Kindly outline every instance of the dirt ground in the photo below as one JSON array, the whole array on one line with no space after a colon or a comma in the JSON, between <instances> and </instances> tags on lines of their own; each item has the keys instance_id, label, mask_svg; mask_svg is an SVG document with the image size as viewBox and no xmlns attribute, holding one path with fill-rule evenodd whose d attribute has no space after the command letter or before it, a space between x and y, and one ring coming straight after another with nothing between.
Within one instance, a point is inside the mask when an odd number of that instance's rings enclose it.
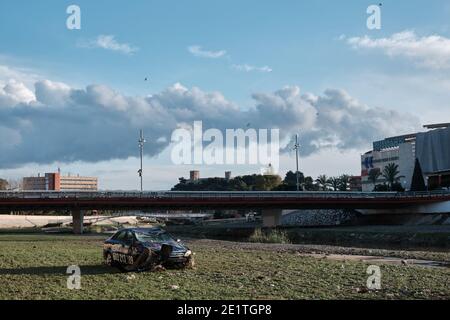
<instances>
[{"instance_id":1,"label":"dirt ground","mask_svg":"<svg viewBox=\"0 0 450 320\"><path fill-rule=\"evenodd\" d=\"M59 223L68 224L72 222L72 216L52 216L30 215L0 215L0 229L26 228L41 227L51 224ZM109 225L117 223L124 224L137 224L136 216L120 216L115 217L107 216L85 216L85 222L94 222L98 225Z\"/></svg>"},{"instance_id":2,"label":"dirt ground","mask_svg":"<svg viewBox=\"0 0 450 320\"><path fill-rule=\"evenodd\" d=\"M373 262L398 265L409 265L431 267L439 267L450 268L450 251L431 251L389 250L383 249L321 245L293 244L281 244L259 243L240 242L205 239L190 239L185 242L194 246L198 245L203 246L219 247L228 249L249 250L268 251L282 253L294 253L298 255L314 257L320 259L328 259L338 261L350 261Z\"/></svg>"}]
</instances>

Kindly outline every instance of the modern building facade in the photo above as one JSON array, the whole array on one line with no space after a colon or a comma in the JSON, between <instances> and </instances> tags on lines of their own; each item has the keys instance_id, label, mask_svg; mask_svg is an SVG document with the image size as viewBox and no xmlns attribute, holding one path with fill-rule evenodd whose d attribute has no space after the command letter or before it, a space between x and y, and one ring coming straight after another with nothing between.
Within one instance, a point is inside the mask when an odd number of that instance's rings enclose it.
<instances>
[{"instance_id":1,"label":"modern building facade","mask_svg":"<svg viewBox=\"0 0 450 320\"><path fill-rule=\"evenodd\" d=\"M373 150L366 153L361 156L362 191L367 192L373 191L375 184L371 181L370 176L371 171L377 171L381 173L386 166L392 163L398 165L400 178L399 182L405 190L409 190L411 185L415 164L416 157L418 159L421 166L425 181L428 187L434 189L450 186L450 123L448 124L438 124L423 126L431 130L423 132L387 138L373 143ZM375 183L380 184L387 182L381 175Z\"/></svg>"},{"instance_id":2,"label":"modern building facade","mask_svg":"<svg viewBox=\"0 0 450 320\"><path fill-rule=\"evenodd\" d=\"M59 173L45 173L44 176L39 175L36 177L23 177L23 190L28 191L98 191L98 179L94 177L70 176L72 175L63 176Z\"/></svg>"},{"instance_id":3,"label":"modern building facade","mask_svg":"<svg viewBox=\"0 0 450 320\"><path fill-rule=\"evenodd\" d=\"M426 133L418 133L416 139L416 156L420 163L422 171L425 177L427 185L430 189L449 188L450 186L450 124L440 124L436 125L430 125L425 127L433 130Z\"/></svg>"}]
</instances>

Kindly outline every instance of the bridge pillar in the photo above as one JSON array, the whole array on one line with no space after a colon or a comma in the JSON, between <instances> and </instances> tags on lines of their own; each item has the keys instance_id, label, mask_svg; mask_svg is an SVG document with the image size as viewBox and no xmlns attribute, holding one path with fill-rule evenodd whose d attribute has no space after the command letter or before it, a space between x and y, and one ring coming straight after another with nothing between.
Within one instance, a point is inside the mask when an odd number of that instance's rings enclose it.
<instances>
[{"instance_id":1,"label":"bridge pillar","mask_svg":"<svg viewBox=\"0 0 450 320\"><path fill-rule=\"evenodd\" d=\"M280 225L281 223L282 210L280 209L263 209L262 212L263 227L276 227Z\"/></svg>"},{"instance_id":2,"label":"bridge pillar","mask_svg":"<svg viewBox=\"0 0 450 320\"><path fill-rule=\"evenodd\" d=\"M83 225L84 215L84 211L83 211L79 209L74 209L72 210L73 228L73 233L76 234L83 234Z\"/></svg>"}]
</instances>

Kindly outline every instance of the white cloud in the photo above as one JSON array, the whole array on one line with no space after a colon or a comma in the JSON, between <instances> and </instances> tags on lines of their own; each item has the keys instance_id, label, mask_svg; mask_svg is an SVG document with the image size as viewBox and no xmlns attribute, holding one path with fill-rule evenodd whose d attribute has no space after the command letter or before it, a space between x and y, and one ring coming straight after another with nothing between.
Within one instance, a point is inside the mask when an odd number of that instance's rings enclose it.
<instances>
[{"instance_id":1,"label":"white cloud","mask_svg":"<svg viewBox=\"0 0 450 320\"><path fill-rule=\"evenodd\" d=\"M14 105L22 102L29 103L36 100L35 94L28 88L27 88L25 84L12 79L7 82L2 88L0 85L0 105Z\"/></svg>"},{"instance_id":2,"label":"white cloud","mask_svg":"<svg viewBox=\"0 0 450 320\"><path fill-rule=\"evenodd\" d=\"M236 64L232 65L233 68L239 71L251 72L254 71L266 73L269 73L273 71L269 66L265 66L259 67L251 65L245 64Z\"/></svg>"},{"instance_id":3,"label":"white cloud","mask_svg":"<svg viewBox=\"0 0 450 320\"><path fill-rule=\"evenodd\" d=\"M450 39L439 35L433 35L421 37L417 36L414 31L404 31L390 36L391 37L374 39L368 36L360 37L342 38L355 49L376 49L380 50L387 55L393 57L405 57L414 60L421 66L434 69L446 69L450 68Z\"/></svg>"},{"instance_id":4,"label":"white cloud","mask_svg":"<svg viewBox=\"0 0 450 320\"><path fill-rule=\"evenodd\" d=\"M43 77L37 74L34 70L23 68L14 67L4 64L0 64L0 87L4 86L8 83L12 81L23 83L27 85L27 86L32 85L37 81ZM2 59L0 59L0 63L4 63Z\"/></svg>"},{"instance_id":5,"label":"white cloud","mask_svg":"<svg viewBox=\"0 0 450 320\"><path fill-rule=\"evenodd\" d=\"M91 48L101 48L107 50L115 51L124 54L131 55L137 52L139 49L138 47L131 45L127 43L121 43L116 40L114 35L100 35L95 39L87 42L83 41L78 44L80 47Z\"/></svg>"},{"instance_id":6,"label":"white cloud","mask_svg":"<svg viewBox=\"0 0 450 320\"><path fill-rule=\"evenodd\" d=\"M226 55L226 51L225 50L213 51L203 50L201 46L195 45L193 45L188 47L188 51L192 54L197 57L208 58L212 58L214 59L222 57Z\"/></svg>"},{"instance_id":7,"label":"white cloud","mask_svg":"<svg viewBox=\"0 0 450 320\"><path fill-rule=\"evenodd\" d=\"M150 97L128 96L103 85L90 85L83 89L73 88L64 84L45 80L36 82L34 90L26 91L22 85L17 84L0 90L0 125L2 134L8 136L8 141L0 141L0 167L8 168L32 162L42 164L57 162L71 163L75 161L96 162L114 159L125 159L136 154L136 136L139 129L144 129L148 141L145 151L148 156L158 155L169 145L172 131L182 124L190 125L197 120L203 121L204 130L211 128L222 130L229 128L244 128L249 122L253 128L279 128L282 140L288 140L295 133L301 132L302 154L306 156L328 149L353 150L370 147L372 140L419 129L419 122L417 118L408 114L380 108L370 107L358 101L342 90L328 89L322 95L302 94L298 86L286 87L272 93L258 93L253 95L255 106L245 111L218 92L206 92L196 87L189 89L178 83ZM35 100L30 101L30 91L34 94Z\"/></svg>"}]
</instances>

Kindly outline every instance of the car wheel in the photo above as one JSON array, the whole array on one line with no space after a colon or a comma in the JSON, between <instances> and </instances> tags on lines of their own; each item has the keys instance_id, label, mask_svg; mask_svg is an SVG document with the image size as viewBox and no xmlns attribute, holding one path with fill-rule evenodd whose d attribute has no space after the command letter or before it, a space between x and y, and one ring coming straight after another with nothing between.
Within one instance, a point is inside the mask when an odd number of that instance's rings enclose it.
<instances>
[{"instance_id":1,"label":"car wheel","mask_svg":"<svg viewBox=\"0 0 450 320\"><path fill-rule=\"evenodd\" d=\"M194 257L192 255L185 264L184 267L189 269L193 269L195 265Z\"/></svg>"},{"instance_id":2,"label":"car wheel","mask_svg":"<svg viewBox=\"0 0 450 320\"><path fill-rule=\"evenodd\" d=\"M112 254L108 252L105 257L105 264L108 266L114 267L112 266L114 266L114 262L113 259Z\"/></svg>"}]
</instances>

